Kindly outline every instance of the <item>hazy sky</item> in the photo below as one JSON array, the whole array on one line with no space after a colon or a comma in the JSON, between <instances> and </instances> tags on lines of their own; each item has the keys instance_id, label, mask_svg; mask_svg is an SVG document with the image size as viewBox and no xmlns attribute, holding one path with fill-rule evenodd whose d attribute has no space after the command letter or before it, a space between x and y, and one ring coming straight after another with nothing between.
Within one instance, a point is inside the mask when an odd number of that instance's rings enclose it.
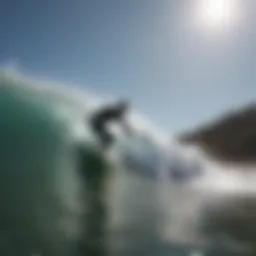
<instances>
[{"instance_id":1,"label":"hazy sky","mask_svg":"<svg viewBox=\"0 0 256 256\"><path fill-rule=\"evenodd\" d=\"M244 104L254 99L256 95L256 51L256 0L40 0L2 0L0 7L0 63L14 61L26 72L59 81L76 82L102 94L127 97L142 111L154 121L172 132L192 126L220 113L229 107Z\"/></svg>"}]
</instances>

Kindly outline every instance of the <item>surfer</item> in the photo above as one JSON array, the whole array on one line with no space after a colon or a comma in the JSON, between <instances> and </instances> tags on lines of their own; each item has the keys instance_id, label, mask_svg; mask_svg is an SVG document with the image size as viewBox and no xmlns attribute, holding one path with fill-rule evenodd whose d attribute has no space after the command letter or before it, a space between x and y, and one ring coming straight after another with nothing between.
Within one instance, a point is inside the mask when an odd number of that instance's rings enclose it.
<instances>
[{"instance_id":1,"label":"surfer","mask_svg":"<svg viewBox=\"0 0 256 256\"><path fill-rule=\"evenodd\" d=\"M130 134L131 131L129 127L125 121L125 116L128 111L129 107L129 104L125 101L120 101L113 105L109 106L105 106L101 108L92 115L91 124L93 131L95 132L99 139L103 147L103 149L107 149L112 145L114 141L114 137L113 134L111 134L107 128L108 124L114 121L116 121L120 123L125 132Z\"/></svg>"}]
</instances>

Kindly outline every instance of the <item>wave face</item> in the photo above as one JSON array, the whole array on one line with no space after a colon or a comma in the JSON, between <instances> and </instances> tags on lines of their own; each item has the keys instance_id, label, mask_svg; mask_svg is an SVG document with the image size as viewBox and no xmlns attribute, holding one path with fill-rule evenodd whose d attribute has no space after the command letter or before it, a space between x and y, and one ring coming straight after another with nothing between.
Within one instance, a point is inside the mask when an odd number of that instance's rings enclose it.
<instances>
[{"instance_id":1,"label":"wave face","mask_svg":"<svg viewBox=\"0 0 256 256\"><path fill-rule=\"evenodd\" d=\"M79 228L81 212L80 192L81 186L79 177L76 171L76 164L73 157L72 150L74 139L72 125L57 111L61 109L61 102L53 99L36 88L31 88L28 83L18 79L8 78L2 75L0 80L0 195L2 206L0 214L0 227L1 232L0 245L0 255L68 255L74 250L75 242L79 233Z\"/></svg>"}]
</instances>

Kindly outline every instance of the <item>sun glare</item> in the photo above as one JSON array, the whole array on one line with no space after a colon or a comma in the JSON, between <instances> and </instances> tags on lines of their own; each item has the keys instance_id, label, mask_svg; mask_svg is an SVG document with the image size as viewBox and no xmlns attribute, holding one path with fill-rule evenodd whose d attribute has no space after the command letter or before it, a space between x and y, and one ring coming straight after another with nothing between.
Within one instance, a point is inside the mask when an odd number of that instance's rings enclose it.
<instances>
[{"instance_id":1,"label":"sun glare","mask_svg":"<svg viewBox=\"0 0 256 256\"><path fill-rule=\"evenodd\" d=\"M200 19L200 24L209 26L214 27L226 26L231 24L233 19L235 15L236 0L200 0L198 8L199 10L198 18Z\"/></svg>"}]
</instances>

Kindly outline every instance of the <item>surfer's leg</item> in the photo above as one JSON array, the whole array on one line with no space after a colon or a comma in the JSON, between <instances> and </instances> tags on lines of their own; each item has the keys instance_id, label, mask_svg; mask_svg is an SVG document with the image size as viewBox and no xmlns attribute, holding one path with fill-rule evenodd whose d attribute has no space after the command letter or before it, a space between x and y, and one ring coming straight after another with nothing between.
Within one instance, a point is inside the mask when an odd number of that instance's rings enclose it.
<instances>
[{"instance_id":1,"label":"surfer's leg","mask_svg":"<svg viewBox=\"0 0 256 256\"><path fill-rule=\"evenodd\" d=\"M103 147L105 148L103 149L107 149L110 148L114 141L114 139L112 135L105 130L102 130L101 134L100 135Z\"/></svg>"},{"instance_id":2,"label":"surfer's leg","mask_svg":"<svg viewBox=\"0 0 256 256\"><path fill-rule=\"evenodd\" d=\"M92 123L92 128L94 132L100 141L101 144L104 150L109 148L112 144L114 140L113 136L107 131L105 126L101 123L94 122L96 123Z\"/></svg>"},{"instance_id":3,"label":"surfer's leg","mask_svg":"<svg viewBox=\"0 0 256 256\"><path fill-rule=\"evenodd\" d=\"M98 138L101 144L103 144L103 137L104 129L102 125L93 123L92 126L93 130L95 134Z\"/></svg>"}]
</instances>

